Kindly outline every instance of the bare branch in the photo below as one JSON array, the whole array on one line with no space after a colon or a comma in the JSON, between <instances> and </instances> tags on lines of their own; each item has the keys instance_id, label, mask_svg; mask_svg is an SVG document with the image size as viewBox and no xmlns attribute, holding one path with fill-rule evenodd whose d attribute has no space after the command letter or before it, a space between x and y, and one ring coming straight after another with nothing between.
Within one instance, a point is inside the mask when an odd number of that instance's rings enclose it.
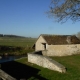
<instances>
[{"instance_id":1,"label":"bare branch","mask_svg":"<svg viewBox=\"0 0 80 80\"><path fill-rule=\"evenodd\" d=\"M71 21L76 21L80 20L80 0L52 0L51 2L50 11L47 13L52 17L56 17L58 22L65 21L66 20L67 21L69 19L73 20Z\"/></svg>"}]
</instances>

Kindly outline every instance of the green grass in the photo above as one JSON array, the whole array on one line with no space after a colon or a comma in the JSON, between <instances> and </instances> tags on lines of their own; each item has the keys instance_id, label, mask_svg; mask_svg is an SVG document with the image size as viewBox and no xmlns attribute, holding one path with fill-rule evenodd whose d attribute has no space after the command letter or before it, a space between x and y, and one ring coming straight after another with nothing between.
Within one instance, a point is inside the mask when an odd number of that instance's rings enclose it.
<instances>
[{"instance_id":1,"label":"green grass","mask_svg":"<svg viewBox=\"0 0 80 80\"><path fill-rule=\"evenodd\" d=\"M5 53L8 53L9 55L23 55L23 54L26 54L35 50L32 49L31 48L37 39L36 38L18 38L18 37L16 38L15 37L0 37L0 47L1 47L1 50L0 50L0 55L4 55ZM17 50L17 47L21 47L22 48L21 50ZM9 48L11 46L13 47L11 49L6 49ZM12 49L15 48L15 49ZM2 48L2 47L4 47ZM4 49L3 49L4 48Z\"/></svg>"},{"instance_id":2,"label":"green grass","mask_svg":"<svg viewBox=\"0 0 80 80\"><path fill-rule=\"evenodd\" d=\"M37 38L16 38L10 37L12 38L8 37L0 37L0 45L9 46L17 46L26 47L30 47L35 43L36 39Z\"/></svg>"},{"instance_id":3,"label":"green grass","mask_svg":"<svg viewBox=\"0 0 80 80\"><path fill-rule=\"evenodd\" d=\"M28 62L27 59L28 58L24 58L16 61L19 62L23 64L28 65L32 67L36 68L40 70L38 74L39 75L42 77L43 77L48 80L80 80L80 55L74 55L72 56L58 57L53 57L51 58L57 61L63 65L67 68L67 72L65 73L61 73L54 71L44 68L41 67L34 64ZM32 76L29 80L34 80Z\"/></svg>"}]
</instances>

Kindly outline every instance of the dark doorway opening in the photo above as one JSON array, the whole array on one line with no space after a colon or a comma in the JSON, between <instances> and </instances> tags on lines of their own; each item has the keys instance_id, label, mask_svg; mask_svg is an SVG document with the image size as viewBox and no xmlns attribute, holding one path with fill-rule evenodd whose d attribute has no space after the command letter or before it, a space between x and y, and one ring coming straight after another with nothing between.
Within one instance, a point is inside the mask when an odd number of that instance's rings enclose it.
<instances>
[{"instance_id":1,"label":"dark doorway opening","mask_svg":"<svg viewBox=\"0 0 80 80\"><path fill-rule=\"evenodd\" d=\"M46 50L46 43L42 43L44 46L44 50Z\"/></svg>"}]
</instances>

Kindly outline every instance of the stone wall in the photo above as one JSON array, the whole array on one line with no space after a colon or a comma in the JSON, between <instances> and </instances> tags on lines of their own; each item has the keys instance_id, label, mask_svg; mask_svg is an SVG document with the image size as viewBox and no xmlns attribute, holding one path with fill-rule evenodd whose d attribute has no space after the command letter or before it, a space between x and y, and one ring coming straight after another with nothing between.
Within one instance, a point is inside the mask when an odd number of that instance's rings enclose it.
<instances>
[{"instance_id":1,"label":"stone wall","mask_svg":"<svg viewBox=\"0 0 80 80\"><path fill-rule=\"evenodd\" d=\"M14 78L2 70L0 68L0 76L1 80L18 80Z\"/></svg>"},{"instance_id":2,"label":"stone wall","mask_svg":"<svg viewBox=\"0 0 80 80\"><path fill-rule=\"evenodd\" d=\"M43 50L42 53L43 55L48 56L65 56L77 54L80 54L80 44L73 44L69 45L48 45L48 46L47 50Z\"/></svg>"},{"instance_id":3,"label":"stone wall","mask_svg":"<svg viewBox=\"0 0 80 80\"><path fill-rule=\"evenodd\" d=\"M32 53L33 54L29 53L28 54L28 62L30 62L36 64L45 68L46 68L57 71L63 73L61 72L66 72L66 68L62 65L54 60L46 56L36 54Z\"/></svg>"},{"instance_id":4,"label":"stone wall","mask_svg":"<svg viewBox=\"0 0 80 80\"><path fill-rule=\"evenodd\" d=\"M46 48L48 44L47 43L41 35L37 41L36 40L35 47L35 51L41 50L45 50L45 48L43 44L44 43L46 43Z\"/></svg>"}]
</instances>

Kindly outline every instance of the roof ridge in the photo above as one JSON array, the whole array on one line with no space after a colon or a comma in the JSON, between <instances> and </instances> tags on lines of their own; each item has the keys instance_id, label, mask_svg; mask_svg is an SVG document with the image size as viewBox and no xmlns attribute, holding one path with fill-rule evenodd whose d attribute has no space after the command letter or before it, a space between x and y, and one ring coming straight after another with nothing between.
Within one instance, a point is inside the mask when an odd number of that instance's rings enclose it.
<instances>
[{"instance_id":1,"label":"roof ridge","mask_svg":"<svg viewBox=\"0 0 80 80\"><path fill-rule=\"evenodd\" d=\"M56 34L58 35L54 34L40 34L43 36L76 36L74 35L60 35Z\"/></svg>"}]
</instances>

